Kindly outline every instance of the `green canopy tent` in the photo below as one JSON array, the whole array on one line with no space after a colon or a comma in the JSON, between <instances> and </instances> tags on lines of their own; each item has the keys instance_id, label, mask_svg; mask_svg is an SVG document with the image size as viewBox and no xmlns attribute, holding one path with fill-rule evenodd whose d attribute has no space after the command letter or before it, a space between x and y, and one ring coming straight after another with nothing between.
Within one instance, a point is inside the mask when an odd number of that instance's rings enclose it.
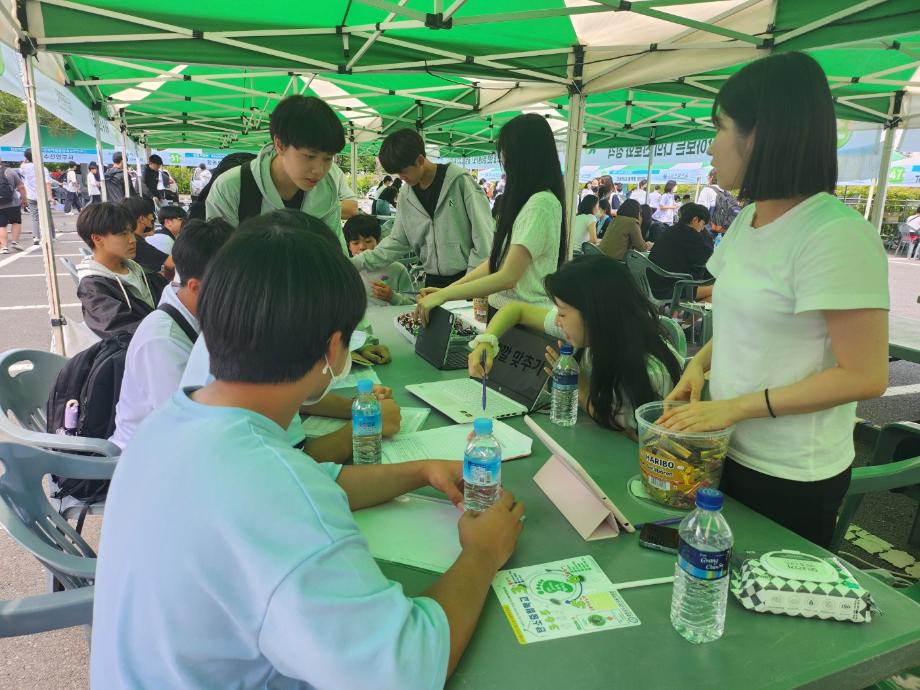
<instances>
[{"instance_id":1,"label":"green canopy tent","mask_svg":"<svg viewBox=\"0 0 920 690\"><path fill-rule=\"evenodd\" d=\"M574 193L585 124L585 94L607 92L649 82L676 79L689 71L704 73L734 65L771 51L849 44L920 29L920 9L914 0L816 0L806 3L789 0L515 0L365 0L256 6L204 0L195 4L166 0L150 7L127 6L116 0L17 0L15 22L26 56L46 51L62 54L73 88L104 115L118 121L124 138L137 135L148 144L170 140L224 145L264 136L263 116L282 94L328 84L342 90L340 113L348 122L350 139L379 136L395 123L414 124L424 129L478 114L484 115L567 97L566 154L567 192Z\"/></svg>"}]
</instances>

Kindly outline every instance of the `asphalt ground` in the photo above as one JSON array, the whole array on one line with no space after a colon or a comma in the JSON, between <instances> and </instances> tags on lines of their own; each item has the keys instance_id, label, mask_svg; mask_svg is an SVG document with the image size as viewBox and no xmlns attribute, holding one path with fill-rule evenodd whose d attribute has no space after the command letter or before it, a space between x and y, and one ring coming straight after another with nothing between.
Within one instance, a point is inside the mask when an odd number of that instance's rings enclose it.
<instances>
[{"instance_id":1,"label":"asphalt ground","mask_svg":"<svg viewBox=\"0 0 920 690\"><path fill-rule=\"evenodd\" d=\"M88 687L88 645L83 629L73 628L50 633L0 640L0 690L56 690ZM13 348L49 349L51 343L43 262L40 247L33 247L29 218L25 218L21 242L27 251L0 256L0 352ZM884 567L901 574L917 564L895 567L885 556L902 563L908 559L920 561L920 548L907 546L907 538L918 504L901 495L885 493L867 497L853 522L873 536L860 542L867 550L848 542L842 550L851 558L860 559L875 567ZM906 362L892 362L890 366L889 390L885 397L859 404L858 416L877 425L895 421L920 420L920 365ZM45 592L45 573L35 559L10 539L6 532L0 532L0 601ZM920 320L920 261L889 257L891 311L902 316ZM75 218L54 212L55 223L59 233L55 246L56 253L78 264L81 241L74 231ZM56 270L64 313L68 318L82 320L74 281L58 258ZM94 548L98 545L101 517L88 517L83 534ZM866 464L871 452L870 444L859 442L857 446L857 465Z\"/></svg>"}]
</instances>

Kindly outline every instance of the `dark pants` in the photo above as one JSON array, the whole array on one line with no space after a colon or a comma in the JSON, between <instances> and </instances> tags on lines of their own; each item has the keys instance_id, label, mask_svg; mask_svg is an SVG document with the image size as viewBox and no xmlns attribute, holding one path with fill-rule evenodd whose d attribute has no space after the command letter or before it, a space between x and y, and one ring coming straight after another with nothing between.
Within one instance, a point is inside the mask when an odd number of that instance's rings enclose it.
<instances>
[{"instance_id":1,"label":"dark pants","mask_svg":"<svg viewBox=\"0 0 920 690\"><path fill-rule=\"evenodd\" d=\"M812 482L801 482L773 477L742 466L730 459L726 459L720 485L723 492L764 516L822 547L829 547L833 534L839 509L850 483L851 468L835 476L824 480Z\"/></svg>"},{"instance_id":2,"label":"dark pants","mask_svg":"<svg viewBox=\"0 0 920 690\"><path fill-rule=\"evenodd\" d=\"M101 194L96 194L98 195L90 195L90 199L89 203L92 204L97 204L102 202Z\"/></svg>"},{"instance_id":3,"label":"dark pants","mask_svg":"<svg viewBox=\"0 0 920 690\"><path fill-rule=\"evenodd\" d=\"M442 276L426 274L425 283L425 287L443 288L460 279L467 273L465 271L449 276Z\"/></svg>"},{"instance_id":4,"label":"dark pants","mask_svg":"<svg viewBox=\"0 0 920 690\"><path fill-rule=\"evenodd\" d=\"M74 207L78 210L82 210L83 205L82 194L81 192L71 192L66 192L65 205L65 212L70 213Z\"/></svg>"}]
</instances>

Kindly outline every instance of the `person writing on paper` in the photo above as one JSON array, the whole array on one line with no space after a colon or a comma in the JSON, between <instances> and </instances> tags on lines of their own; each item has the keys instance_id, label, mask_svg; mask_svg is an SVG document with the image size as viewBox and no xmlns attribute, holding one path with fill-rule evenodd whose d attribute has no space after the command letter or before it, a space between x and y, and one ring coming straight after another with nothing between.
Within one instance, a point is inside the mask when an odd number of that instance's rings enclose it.
<instances>
[{"instance_id":1,"label":"person writing on paper","mask_svg":"<svg viewBox=\"0 0 920 690\"><path fill-rule=\"evenodd\" d=\"M464 513L457 521L462 552L451 568L418 597L409 597L379 569L351 513L430 485L459 506L462 501L462 463L430 460L389 465L347 466L317 463L290 447L284 428L304 400L318 400L350 369L348 339L366 310L363 284L334 239L319 241L316 233L329 231L316 219L314 233L285 225L269 214L244 223L215 258L204 279L199 300L200 326L211 348L212 384L182 390L143 421L118 463L108 497L95 584L91 670L92 686L202 689L287 687L400 689L442 687L456 667L472 635L495 574L514 552L525 508L506 490L497 504L482 513ZM170 452L163 453L162 438L171 438Z\"/></svg>"},{"instance_id":2,"label":"person writing on paper","mask_svg":"<svg viewBox=\"0 0 920 690\"><path fill-rule=\"evenodd\" d=\"M564 188L554 136L545 118L533 113L517 116L502 127L497 144L497 152L507 173L507 184L497 222L490 258L459 280L442 289L423 288L416 310L425 324L432 309L452 300L488 297L491 313L513 300L547 307L551 306L542 287L543 278L558 268L567 257Z\"/></svg>"},{"instance_id":3,"label":"person writing on paper","mask_svg":"<svg viewBox=\"0 0 920 690\"><path fill-rule=\"evenodd\" d=\"M714 101L713 118L717 133L710 149L721 185L748 202L706 265L716 280L713 294L714 336L692 360L669 399L690 401L690 405L674 407L660 421L676 431L706 431L734 426L720 487L725 493L807 539L827 548L835 528L837 513L850 482L856 401L880 396L887 387L889 294L885 251L876 229L833 196L837 177L836 126L833 98L821 67L810 56L795 52L773 55L747 65L728 79ZM700 401L707 371L710 400Z\"/></svg>"},{"instance_id":4,"label":"person writing on paper","mask_svg":"<svg viewBox=\"0 0 920 690\"><path fill-rule=\"evenodd\" d=\"M657 315L641 293L626 268L621 263L603 255L585 255L567 263L544 280L545 289L554 306L550 309L520 302L509 302L495 314L484 333L473 340L474 348L469 357L469 374L479 378L490 371L500 337L516 325L542 330L567 342L580 350L579 404L599 425L635 436L636 424L632 410L647 402L662 399L680 377L679 357L667 343ZM558 356L557 350L547 347L547 370L548 375Z\"/></svg>"}]
</instances>

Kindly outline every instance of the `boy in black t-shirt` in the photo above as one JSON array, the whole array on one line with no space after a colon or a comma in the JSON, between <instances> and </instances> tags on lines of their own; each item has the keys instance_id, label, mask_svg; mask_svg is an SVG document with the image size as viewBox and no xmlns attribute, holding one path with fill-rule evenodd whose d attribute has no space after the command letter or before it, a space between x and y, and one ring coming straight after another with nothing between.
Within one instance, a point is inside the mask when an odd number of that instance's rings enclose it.
<instances>
[{"instance_id":1,"label":"boy in black t-shirt","mask_svg":"<svg viewBox=\"0 0 920 690\"><path fill-rule=\"evenodd\" d=\"M671 228L659 236L653 245L649 258L655 265L669 272L688 274L698 279L709 278L705 265L714 250L703 234L704 227L710 220L709 210L701 205L689 202L679 209L678 222ZM649 270L648 279L653 295L659 299L666 299L672 296L675 280L656 275ZM695 298L699 301L708 301L712 294L712 285L697 287Z\"/></svg>"}]
</instances>

